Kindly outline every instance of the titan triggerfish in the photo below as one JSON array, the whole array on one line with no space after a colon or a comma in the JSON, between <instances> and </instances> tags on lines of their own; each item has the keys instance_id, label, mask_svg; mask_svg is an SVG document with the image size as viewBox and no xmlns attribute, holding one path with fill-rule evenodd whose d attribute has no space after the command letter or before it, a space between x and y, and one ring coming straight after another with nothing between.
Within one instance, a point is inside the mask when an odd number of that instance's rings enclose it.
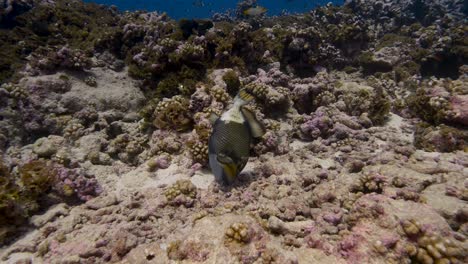
<instances>
[{"instance_id":1,"label":"titan triggerfish","mask_svg":"<svg viewBox=\"0 0 468 264\"><path fill-rule=\"evenodd\" d=\"M226 184L231 184L245 167L249 158L250 148L253 138L261 137L265 132L263 127L256 119L254 113L244 107L254 97L242 88L234 99L233 105L214 122L212 133L209 140L209 163L212 171L217 181Z\"/></svg>"}]
</instances>

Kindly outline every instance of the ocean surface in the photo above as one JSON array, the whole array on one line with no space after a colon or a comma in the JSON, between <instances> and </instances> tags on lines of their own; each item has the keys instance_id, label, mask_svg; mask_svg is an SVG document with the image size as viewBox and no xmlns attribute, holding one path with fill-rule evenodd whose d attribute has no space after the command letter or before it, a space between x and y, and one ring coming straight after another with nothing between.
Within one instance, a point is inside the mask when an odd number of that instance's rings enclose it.
<instances>
[{"instance_id":1,"label":"ocean surface","mask_svg":"<svg viewBox=\"0 0 468 264\"><path fill-rule=\"evenodd\" d=\"M238 1L233 0L149 0L97 0L91 1L87 0L84 2L92 2L109 5L114 5L123 11L129 10L130 11L137 10L158 11L165 12L171 17L175 19L186 18L209 18L215 13L222 13L230 9L235 10ZM341 5L345 0L334 0L330 1L324 0L263 0L256 3L261 6L266 7L268 10L267 15L278 15L283 12L294 13L301 13L306 12L318 6L324 5L330 2L337 5Z\"/></svg>"}]
</instances>

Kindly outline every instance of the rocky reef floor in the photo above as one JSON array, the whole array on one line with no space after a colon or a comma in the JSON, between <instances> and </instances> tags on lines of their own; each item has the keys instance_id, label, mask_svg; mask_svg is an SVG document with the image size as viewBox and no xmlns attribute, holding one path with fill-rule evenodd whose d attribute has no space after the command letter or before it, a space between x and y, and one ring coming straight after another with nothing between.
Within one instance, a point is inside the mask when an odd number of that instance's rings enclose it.
<instances>
[{"instance_id":1,"label":"rocky reef floor","mask_svg":"<svg viewBox=\"0 0 468 264\"><path fill-rule=\"evenodd\" d=\"M119 13L113 8L73 1L73 5L59 1L6 1L0 12L0 47L0 250L0 263L361 263L468 263L468 257L468 87L467 25L461 0L450 5L443 1L348 1L341 7L327 5L302 15L267 18L250 18L173 21L164 14L140 12ZM207 163L207 142L211 132L210 115L223 113L230 105L236 93L243 87L256 98L248 106L265 128L267 133L253 143L249 163L231 186L216 183ZM30 33L19 45L13 44L25 31ZM7 48L16 52L3 54Z\"/></svg>"}]
</instances>

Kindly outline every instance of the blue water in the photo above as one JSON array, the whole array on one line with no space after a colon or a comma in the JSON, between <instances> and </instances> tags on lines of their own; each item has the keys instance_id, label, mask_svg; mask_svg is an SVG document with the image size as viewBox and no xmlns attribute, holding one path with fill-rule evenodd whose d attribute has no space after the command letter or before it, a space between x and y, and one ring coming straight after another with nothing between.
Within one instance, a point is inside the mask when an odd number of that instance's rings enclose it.
<instances>
[{"instance_id":1,"label":"blue water","mask_svg":"<svg viewBox=\"0 0 468 264\"><path fill-rule=\"evenodd\" d=\"M209 18L216 12L224 12L229 9L236 9L237 0L92 0L94 1L86 0L84 2L92 2L109 5L114 5L123 11L127 10L132 11L136 10L157 11L162 11L167 13L170 17L175 19L186 18ZM279 15L282 11L286 11L290 13L301 13L309 11L317 6L324 5L330 2L339 5L345 1L343 0L264 0L259 0L257 3L262 6L266 7L268 10L267 15Z\"/></svg>"}]
</instances>

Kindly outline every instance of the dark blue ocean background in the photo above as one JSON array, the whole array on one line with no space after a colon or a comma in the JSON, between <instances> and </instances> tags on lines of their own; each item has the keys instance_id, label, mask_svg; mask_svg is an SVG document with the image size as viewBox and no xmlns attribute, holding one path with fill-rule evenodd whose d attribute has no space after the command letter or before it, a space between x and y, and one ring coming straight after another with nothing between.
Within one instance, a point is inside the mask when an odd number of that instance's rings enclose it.
<instances>
[{"instance_id":1,"label":"dark blue ocean background","mask_svg":"<svg viewBox=\"0 0 468 264\"><path fill-rule=\"evenodd\" d=\"M85 2L92 2L109 5L114 5L123 11L127 10L131 11L135 10L158 11L166 12L171 17L175 19L186 18L210 18L214 13L218 12L222 13L229 9L235 10L237 2L236 0L92 0L94 1L85 0ZM257 3L262 6L266 7L268 10L267 15L278 15L285 11L292 13L304 13L318 6L324 5L330 2L337 5L341 5L345 0L263 0L259 0Z\"/></svg>"}]
</instances>

